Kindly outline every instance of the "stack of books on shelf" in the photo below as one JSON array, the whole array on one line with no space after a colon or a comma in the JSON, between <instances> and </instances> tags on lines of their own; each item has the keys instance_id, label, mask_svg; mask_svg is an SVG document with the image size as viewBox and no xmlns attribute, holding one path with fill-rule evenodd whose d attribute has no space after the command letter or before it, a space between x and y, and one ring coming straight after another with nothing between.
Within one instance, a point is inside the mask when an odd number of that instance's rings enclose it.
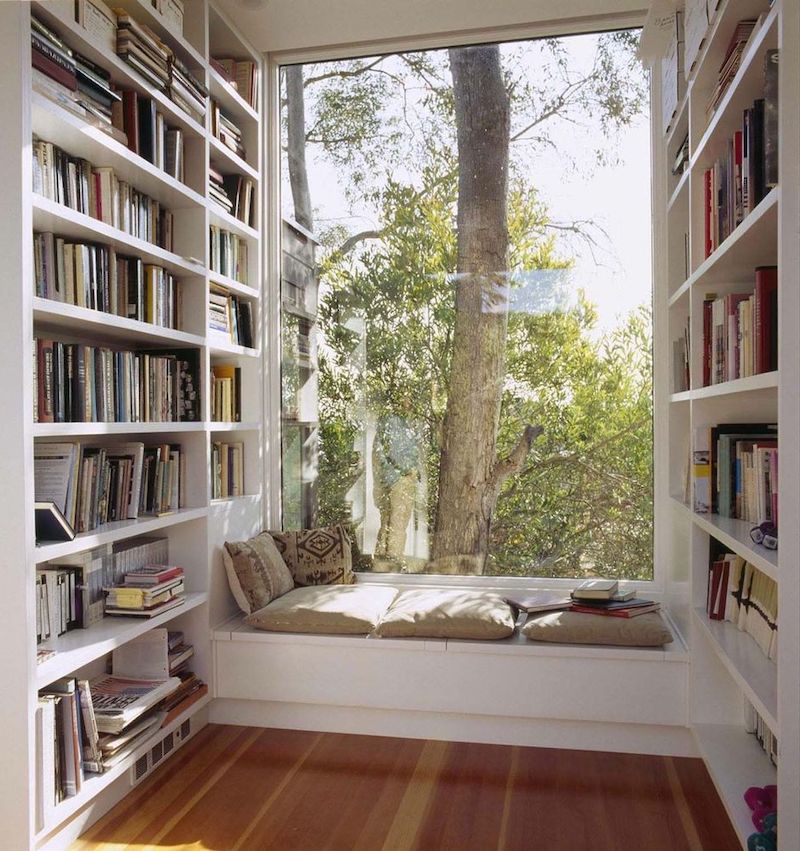
<instances>
[{"instance_id":1,"label":"stack of books on shelf","mask_svg":"<svg viewBox=\"0 0 800 851\"><path fill-rule=\"evenodd\" d=\"M127 147L132 151L179 181L184 182L184 137L182 129L169 127L163 113L158 110L154 101L137 93L133 90L123 90L119 104L112 110L112 118L114 125L125 133L127 140Z\"/></svg>"},{"instance_id":2,"label":"stack of books on shelf","mask_svg":"<svg viewBox=\"0 0 800 851\"><path fill-rule=\"evenodd\" d=\"M186 112L193 116L197 121L202 120L206 113L206 100L208 93L206 88L195 77L184 63L179 60L175 54L171 52L169 64L169 79L167 91L171 99Z\"/></svg>"},{"instance_id":3,"label":"stack of books on shelf","mask_svg":"<svg viewBox=\"0 0 800 851\"><path fill-rule=\"evenodd\" d=\"M706 110L707 120L710 120L733 80L740 66L745 49L756 27L757 19L739 20L731 37L721 66L718 75L717 83L709 100Z\"/></svg>"},{"instance_id":4,"label":"stack of books on shelf","mask_svg":"<svg viewBox=\"0 0 800 851\"><path fill-rule=\"evenodd\" d=\"M242 140L242 132L238 125L222 110L217 102L211 100L211 134L216 138L227 148L242 160L246 160L246 152Z\"/></svg>"},{"instance_id":5,"label":"stack of books on shelf","mask_svg":"<svg viewBox=\"0 0 800 851\"><path fill-rule=\"evenodd\" d=\"M170 676L176 676L187 669L194 654L194 649L192 645L185 642L184 632L170 630L168 633L168 671Z\"/></svg>"},{"instance_id":6,"label":"stack of books on shelf","mask_svg":"<svg viewBox=\"0 0 800 851\"><path fill-rule=\"evenodd\" d=\"M688 319L683 335L673 342L673 392L677 393L690 390L690 327Z\"/></svg>"},{"instance_id":7,"label":"stack of books on shelf","mask_svg":"<svg viewBox=\"0 0 800 851\"><path fill-rule=\"evenodd\" d=\"M34 137L32 148L33 156L33 191L49 199L169 251L173 251L173 214L156 201L118 178L111 167L95 167L88 161L71 155L49 142Z\"/></svg>"},{"instance_id":8,"label":"stack of books on shelf","mask_svg":"<svg viewBox=\"0 0 800 851\"><path fill-rule=\"evenodd\" d=\"M104 545L37 566L36 578L37 620L37 642L46 641L73 629L85 629L102 620L105 613L105 588L119 584L126 573L136 571L151 563L164 564L168 558L168 542L166 538L148 537L137 537L113 544Z\"/></svg>"},{"instance_id":9,"label":"stack of books on shelf","mask_svg":"<svg viewBox=\"0 0 800 851\"><path fill-rule=\"evenodd\" d=\"M777 610L778 590L776 582L736 554L720 552L717 556L713 556L709 567L706 610L709 619L732 622L739 630L745 631L751 636L767 658L775 659L777 655Z\"/></svg>"},{"instance_id":10,"label":"stack of books on shelf","mask_svg":"<svg viewBox=\"0 0 800 851\"><path fill-rule=\"evenodd\" d=\"M199 352L195 349L182 349L151 351L122 351L35 337L36 354L34 360L34 421L41 423L82 422L176 422L200 420L199 375Z\"/></svg>"},{"instance_id":11,"label":"stack of books on shelf","mask_svg":"<svg viewBox=\"0 0 800 851\"><path fill-rule=\"evenodd\" d=\"M241 371L240 367L224 364L216 364L211 367L211 381L212 421L217 422L241 422Z\"/></svg>"},{"instance_id":12,"label":"stack of books on shelf","mask_svg":"<svg viewBox=\"0 0 800 851\"><path fill-rule=\"evenodd\" d=\"M699 513L713 512L723 517L741 519L757 525L768 520L778 526L778 437L776 424L764 423L739 423L695 428L692 464L693 510Z\"/></svg>"},{"instance_id":13,"label":"stack of books on shelf","mask_svg":"<svg viewBox=\"0 0 800 851\"><path fill-rule=\"evenodd\" d=\"M237 218L249 226L252 226L254 209L254 191L255 185L251 179L237 175L224 175L213 165L209 165L209 197L226 212Z\"/></svg>"},{"instance_id":14,"label":"stack of books on shelf","mask_svg":"<svg viewBox=\"0 0 800 851\"><path fill-rule=\"evenodd\" d=\"M241 496L245 493L243 468L244 464L244 446L242 442L229 443L213 441L211 451L212 491L212 498L217 499Z\"/></svg>"},{"instance_id":15,"label":"stack of books on shelf","mask_svg":"<svg viewBox=\"0 0 800 851\"><path fill-rule=\"evenodd\" d=\"M107 446L92 446L75 443L46 443L39 441L34 448L34 481L37 502L52 501L58 506L71 526L79 533L93 530L107 523L125 519L136 519L141 515L164 515L183 507L185 499L186 455L179 444L149 446L136 442Z\"/></svg>"},{"instance_id":16,"label":"stack of books on shelf","mask_svg":"<svg viewBox=\"0 0 800 851\"><path fill-rule=\"evenodd\" d=\"M250 348L254 347L254 334L252 310L251 302L230 293L222 287L211 285L209 293L209 328L224 335L227 340L235 344Z\"/></svg>"},{"instance_id":17,"label":"stack of books on shelf","mask_svg":"<svg viewBox=\"0 0 800 851\"><path fill-rule=\"evenodd\" d=\"M151 618L182 605L185 601L184 592L184 571L180 566L158 565L146 565L134 571L126 573L121 584L106 587L105 614Z\"/></svg>"},{"instance_id":18,"label":"stack of books on shelf","mask_svg":"<svg viewBox=\"0 0 800 851\"><path fill-rule=\"evenodd\" d=\"M181 312L181 287L174 277L163 268L153 264L145 264L140 258L118 255L114 248L98 244L75 241L49 233L34 233L34 292L36 296L92 309L169 328L179 328Z\"/></svg>"},{"instance_id":19,"label":"stack of books on shelf","mask_svg":"<svg viewBox=\"0 0 800 851\"><path fill-rule=\"evenodd\" d=\"M703 387L776 370L778 366L778 290L777 267L760 267L755 270L755 287L751 292L733 293L717 298L713 293L705 295L703 305Z\"/></svg>"},{"instance_id":20,"label":"stack of books on shelf","mask_svg":"<svg viewBox=\"0 0 800 851\"><path fill-rule=\"evenodd\" d=\"M257 109L258 91L258 76L255 62L247 60L239 60L223 57L211 57L210 64L216 71L234 87L245 102L254 109Z\"/></svg>"},{"instance_id":21,"label":"stack of books on shelf","mask_svg":"<svg viewBox=\"0 0 800 851\"><path fill-rule=\"evenodd\" d=\"M749 701L745 698L745 728L747 732L753 734L761 747L767 755L773 765L778 766L778 739L759 713Z\"/></svg>"},{"instance_id":22,"label":"stack of books on shelf","mask_svg":"<svg viewBox=\"0 0 800 851\"><path fill-rule=\"evenodd\" d=\"M751 108L744 110L742 118L742 129L736 131L725 147L725 152L704 175L705 214L704 218L705 256L710 256L778 182L778 150L777 131L778 109L777 91L778 51L767 51L765 63L765 97L757 99Z\"/></svg>"},{"instance_id":23,"label":"stack of books on shelf","mask_svg":"<svg viewBox=\"0 0 800 851\"><path fill-rule=\"evenodd\" d=\"M245 240L226 230L210 224L210 267L213 271L242 283L247 284L247 244Z\"/></svg>"}]
</instances>

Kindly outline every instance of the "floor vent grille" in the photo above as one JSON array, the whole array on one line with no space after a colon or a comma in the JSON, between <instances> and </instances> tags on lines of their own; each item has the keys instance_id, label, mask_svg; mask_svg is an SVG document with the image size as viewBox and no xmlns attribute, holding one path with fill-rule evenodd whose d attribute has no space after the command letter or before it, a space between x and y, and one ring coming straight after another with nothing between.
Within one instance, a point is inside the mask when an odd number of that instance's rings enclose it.
<instances>
[{"instance_id":1,"label":"floor vent grille","mask_svg":"<svg viewBox=\"0 0 800 851\"><path fill-rule=\"evenodd\" d=\"M172 752L176 750L181 744L192 735L192 718L183 722L178 729L168 733L152 745L150 749L137 759L130 769L130 781L132 786L136 785L149 774Z\"/></svg>"}]
</instances>

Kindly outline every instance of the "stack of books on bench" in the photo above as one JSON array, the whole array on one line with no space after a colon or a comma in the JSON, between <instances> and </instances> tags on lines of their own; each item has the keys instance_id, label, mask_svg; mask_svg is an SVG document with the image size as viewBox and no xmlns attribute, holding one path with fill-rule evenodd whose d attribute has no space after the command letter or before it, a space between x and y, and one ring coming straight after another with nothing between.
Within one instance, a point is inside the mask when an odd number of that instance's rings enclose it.
<instances>
[{"instance_id":1,"label":"stack of books on bench","mask_svg":"<svg viewBox=\"0 0 800 851\"><path fill-rule=\"evenodd\" d=\"M635 590L620 591L617 580L607 580L593 579L582 582L568 594L556 592L537 592L532 594L507 596L505 600L521 612L530 613L565 610L584 614L630 618L660 610L660 602L637 598Z\"/></svg>"}]
</instances>

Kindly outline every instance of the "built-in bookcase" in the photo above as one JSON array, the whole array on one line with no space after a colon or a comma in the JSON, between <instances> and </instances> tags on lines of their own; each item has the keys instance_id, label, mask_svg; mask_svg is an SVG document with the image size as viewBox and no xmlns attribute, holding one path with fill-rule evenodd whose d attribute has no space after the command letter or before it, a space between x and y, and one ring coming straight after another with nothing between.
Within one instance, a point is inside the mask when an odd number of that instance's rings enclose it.
<instances>
[{"instance_id":1,"label":"built-in bookcase","mask_svg":"<svg viewBox=\"0 0 800 851\"><path fill-rule=\"evenodd\" d=\"M186 112L75 21L73 0L1 4L2 66L4 220L9 223L4 238L5 322L15 331L9 335L0 384L14 409L3 414L10 462L4 473L3 507L16 533L2 544L8 558L5 600L16 614L9 619L7 648L14 661L3 676L28 685L2 704L2 722L20 746L12 767L14 789L3 801L4 843L11 847L63 846L130 790L134 775L131 767L150 749L149 741L108 774L89 775L78 795L60 802L40 824L35 796L37 763L33 716L38 690L62 677L91 676L105 671L112 650L157 625L183 630L195 649L193 668L209 686L209 694L151 740L154 745L170 732L181 742L205 724L206 706L214 691L209 628L231 613L219 548L226 539L246 537L262 528L263 505L262 244L262 95L247 102L210 62L221 57L254 62L261 78L262 60L222 12L205 0L186 0L183 31L146 0L116 0L111 6L124 9L157 34L209 91L209 108L202 122ZM33 450L36 443L66 441L108 446L127 441L179 444L186 456L185 505L172 513L104 524L70 542L37 546L33 530ZM35 336L124 350L195 349L199 362L200 414L196 420L175 422L34 422L33 350ZM186 603L151 620L110 616L89 628L72 630L42 645L56 654L36 664L34 582L35 566L143 535L167 537L170 561L186 569ZM111 74L114 84L153 100L169 126L181 129L184 139L184 177L180 182L49 97L31 89L30 15L32 11L68 45ZM172 329L42 297L32 292L32 233L49 232L73 240L102 245L163 268L179 282L182 306L178 327ZM32 192L31 139L34 135L98 166L111 166L117 176L174 213L173 251L136 237ZM253 325L252 346L242 346L209 327L209 296L211 283L248 303ZM247 492L238 498L212 499L211 447L218 440L243 443ZM241 369L244 402L238 422L213 422L210 404L210 367L221 362ZM209 166L226 175L239 175L251 181L251 212L246 223L214 202L210 194ZM236 280L211 270L210 228L214 226L236 236L247 257ZM240 130L244 154L232 151L212 133L211 99Z\"/></svg>"},{"instance_id":2,"label":"built-in bookcase","mask_svg":"<svg viewBox=\"0 0 800 851\"><path fill-rule=\"evenodd\" d=\"M663 99L662 57L653 64L654 192L656 299L656 369L662 371L657 386L675 390L673 343L689 331L689 387L657 397L657 431L663 430L657 504L669 555L669 591L672 614L692 643L690 720L697 744L743 844L754 829L742 795L748 787L778 783L780 799L788 804L779 811L781 849L800 846L797 818L799 751L797 700L800 689L798 673L798 529L800 522L798 496L798 340L800 333L798 254L798 105L795 95L798 76L798 3L781 0L736 2L707 3L708 28L671 121L662 121L658 111ZM719 423L778 423L779 449L780 550L769 550L751 541L750 522L692 510L691 454L698 430ZM722 155L755 98L764 98L765 58L770 50L779 49L779 182L707 257L704 172ZM747 290L757 266L778 266L778 369L706 386L703 380L703 302L709 292L721 295ZM778 583L778 661L770 661L747 633L705 614L710 551L718 543L722 550L737 554ZM759 25L746 45L736 75L710 119L705 111L739 20L759 18ZM751 705L778 739L779 757L777 770L745 726L746 705ZM683 171L672 172L686 138L690 157Z\"/></svg>"}]
</instances>

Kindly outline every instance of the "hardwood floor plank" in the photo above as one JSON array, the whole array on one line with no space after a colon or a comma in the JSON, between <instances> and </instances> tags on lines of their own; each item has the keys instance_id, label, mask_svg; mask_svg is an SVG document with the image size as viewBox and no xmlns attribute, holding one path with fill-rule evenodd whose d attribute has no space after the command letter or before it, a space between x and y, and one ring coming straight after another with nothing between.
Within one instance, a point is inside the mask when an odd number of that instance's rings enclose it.
<instances>
[{"instance_id":1,"label":"hardwood floor plank","mask_svg":"<svg viewBox=\"0 0 800 851\"><path fill-rule=\"evenodd\" d=\"M618 851L621 847L654 851L738 851L739 843L701 760L653 756L462 743L209 725L74 844L73 851L153 851L168 848L172 851L484 851L531 851Z\"/></svg>"}]
</instances>

